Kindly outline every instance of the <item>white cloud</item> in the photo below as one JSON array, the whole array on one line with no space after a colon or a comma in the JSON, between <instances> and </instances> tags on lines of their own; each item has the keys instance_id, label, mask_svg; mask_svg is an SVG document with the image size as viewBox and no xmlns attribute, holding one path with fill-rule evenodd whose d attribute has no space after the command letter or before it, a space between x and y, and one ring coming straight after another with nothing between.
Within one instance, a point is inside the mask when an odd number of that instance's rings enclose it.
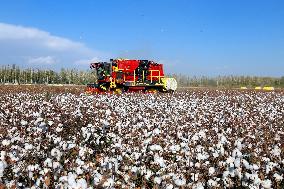
<instances>
[{"instance_id":1,"label":"white cloud","mask_svg":"<svg viewBox=\"0 0 284 189\"><path fill-rule=\"evenodd\" d=\"M68 39L62 37L54 36L47 32L34 28L20 26L2 23L0 23L0 40L19 40L40 41L40 46L45 47L51 50L58 51L68 50L75 49L80 49L80 51L83 51L87 53L89 53L93 50L87 48L84 44L77 42L72 41Z\"/></svg>"},{"instance_id":2,"label":"white cloud","mask_svg":"<svg viewBox=\"0 0 284 189\"><path fill-rule=\"evenodd\" d=\"M90 59L83 59L75 61L75 64L78 65L87 65L91 63L96 62L103 61L103 60L96 58L98 57L94 57Z\"/></svg>"},{"instance_id":3,"label":"white cloud","mask_svg":"<svg viewBox=\"0 0 284 189\"><path fill-rule=\"evenodd\" d=\"M33 64L38 65L38 64L40 65L44 64L49 65L54 64L58 61L53 57L49 56L44 56L46 57L41 57L29 58L28 61L29 64Z\"/></svg>"},{"instance_id":4,"label":"white cloud","mask_svg":"<svg viewBox=\"0 0 284 189\"><path fill-rule=\"evenodd\" d=\"M36 28L28 27L21 26L3 23L0 23L0 64L9 64L13 63L30 65L28 64L39 65L52 65L52 67L60 68L63 67L74 67L79 64L78 60L90 60L94 59L98 60L103 58L104 53L88 48L85 44L71 40L66 38L60 37L53 35L48 32L40 30Z\"/></svg>"}]
</instances>

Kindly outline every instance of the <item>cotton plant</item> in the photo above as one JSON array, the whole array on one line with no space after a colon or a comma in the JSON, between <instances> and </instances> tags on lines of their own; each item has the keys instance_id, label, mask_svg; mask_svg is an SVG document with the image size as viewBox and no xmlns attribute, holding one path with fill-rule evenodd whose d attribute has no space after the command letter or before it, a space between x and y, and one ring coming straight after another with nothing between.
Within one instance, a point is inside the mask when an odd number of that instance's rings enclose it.
<instances>
[{"instance_id":1,"label":"cotton plant","mask_svg":"<svg viewBox=\"0 0 284 189\"><path fill-rule=\"evenodd\" d=\"M10 188L14 187L37 188L47 187L76 188L90 188L94 187L111 188L132 188L136 186L166 188L193 188L246 186L252 188L269 188L283 185L283 174L280 169L284 166L282 140L284 133L282 126L284 122L284 101L283 92L263 92L228 90L193 90L177 92L173 94L152 94L126 93L119 95L97 95L89 96L82 94L61 93L52 95L50 99L46 99L44 94L40 94L24 92L15 94L0 93L1 100L0 125L1 152L0 163L0 182Z\"/></svg>"}]
</instances>

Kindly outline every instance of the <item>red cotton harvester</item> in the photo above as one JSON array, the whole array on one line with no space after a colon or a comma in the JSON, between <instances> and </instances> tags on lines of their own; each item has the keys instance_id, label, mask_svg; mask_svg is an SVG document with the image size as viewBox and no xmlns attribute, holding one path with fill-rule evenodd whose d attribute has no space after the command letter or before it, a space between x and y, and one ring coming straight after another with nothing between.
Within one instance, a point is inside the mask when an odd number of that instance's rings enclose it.
<instances>
[{"instance_id":1,"label":"red cotton harvester","mask_svg":"<svg viewBox=\"0 0 284 189\"><path fill-rule=\"evenodd\" d=\"M139 60L117 59L110 59L110 62L101 62L91 63L90 68L94 70L97 80L95 83L87 85L87 93L91 94L96 93L113 92L118 93L130 91L158 92L171 92L177 90L177 81L173 78L166 78L164 75L163 64L159 64L152 61L146 60Z\"/></svg>"}]
</instances>

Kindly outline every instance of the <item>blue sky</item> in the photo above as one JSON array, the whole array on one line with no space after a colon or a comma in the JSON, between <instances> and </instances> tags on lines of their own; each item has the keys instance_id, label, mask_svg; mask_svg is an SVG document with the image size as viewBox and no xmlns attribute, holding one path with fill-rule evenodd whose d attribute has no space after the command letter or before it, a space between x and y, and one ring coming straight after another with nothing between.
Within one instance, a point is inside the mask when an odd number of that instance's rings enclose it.
<instances>
[{"instance_id":1,"label":"blue sky","mask_svg":"<svg viewBox=\"0 0 284 189\"><path fill-rule=\"evenodd\" d=\"M280 0L165 0L107 0L103 1L87 0L51 0L47 1L29 0L1 0L0 5L0 64L10 64L15 63L24 67L33 67L58 69L62 67L88 69L89 61L104 60L118 57L140 59L151 59L164 64L167 73L180 73L190 75L245 75L284 76L284 1Z\"/></svg>"}]
</instances>

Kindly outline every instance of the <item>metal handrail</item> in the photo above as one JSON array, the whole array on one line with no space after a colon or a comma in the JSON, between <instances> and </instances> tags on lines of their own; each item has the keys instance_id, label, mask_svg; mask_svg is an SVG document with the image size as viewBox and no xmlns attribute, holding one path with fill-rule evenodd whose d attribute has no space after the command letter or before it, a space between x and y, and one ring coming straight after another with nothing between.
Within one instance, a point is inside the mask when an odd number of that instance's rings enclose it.
<instances>
[{"instance_id":1,"label":"metal handrail","mask_svg":"<svg viewBox=\"0 0 284 189\"><path fill-rule=\"evenodd\" d=\"M150 72L151 84L153 80L153 78L157 78L159 79L159 83L161 82L161 78L164 78L164 76L161 76L161 71L159 70L149 70ZM133 74L133 78L134 76L132 83L133 81L135 85L136 79L136 73L134 69ZM142 81L144 82L145 80L145 72L144 69L142 73L143 75ZM127 71L130 69L116 69L119 71ZM157 72L160 74L157 76L153 76L153 72ZM124 83L126 80L126 76L125 72L123 72L124 78Z\"/></svg>"},{"instance_id":2,"label":"metal handrail","mask_svg":"<svg viewBox=\"0 0 284 189\"><path fill-rule=\"evenodd\" d=\"M150 74L151 82L152 84L152 78L155 77L159 79L159 84L161 79L161 78L165 77L160 75L160 70L148 70L152 73ZM159 75L160 76L154 76L152 75L154 71L158 71Z\"/></svg>"}]
</instances>

